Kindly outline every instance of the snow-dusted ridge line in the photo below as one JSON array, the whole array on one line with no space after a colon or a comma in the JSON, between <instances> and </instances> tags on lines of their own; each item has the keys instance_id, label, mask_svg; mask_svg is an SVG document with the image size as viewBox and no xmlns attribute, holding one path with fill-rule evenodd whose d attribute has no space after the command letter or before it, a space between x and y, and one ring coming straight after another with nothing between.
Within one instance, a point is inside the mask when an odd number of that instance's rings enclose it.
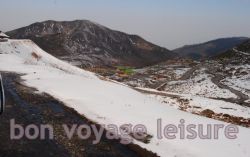
<instances>
[{"instance_id":1,"label":"snow-dusted ridge line","mask_svg":"<svg viewBox=\"0 0 250 157\"><path fill-rule=\"evenodd\" d=\"M0 71L8 71L25 74L22 78L27 86L33 87L42 92L47 93L62 101L68 106L74 108L77 112L86 116L87 118L100 124L113 124L120 125L129 123L133 125L140 124L144 124L148 130L148 134L154 135L149 144L145 144L137 141L133 141L142 147L154 152L161 156L174 157L236 157L250 157L250 152L249 148L250 142L250 129L239 127L240 132L237 139L233 140L226 139L220 131L220 140L202 140L198 139L192 140L179 140L181 139L169 140L164 138L160 140L156 138L157 136L157 119L162 118L163 125L170 124L179 124L180 119L185 119L186 124L222 124L227 125L227 123L222 122L187 113L171 108L164 104L159 103L156 99L149 97L126 86L112 82L99 79L95 74L72 66L59 60L42 50L31 41L23 40L8 40L10 41L0 43Z\"/></svg>"},{"instance_id":2,"label":"snow-dusted ridge line","mask_svg":"<svg viewBox=\"0 0 250 157\"><path fill-rule=\"evenodd\" d=\"M233 48L233 51L237 52L235 53L240 53L244 55L250 56L250 54L236 49L237 48Z\"/></svg>"}]
</instances>

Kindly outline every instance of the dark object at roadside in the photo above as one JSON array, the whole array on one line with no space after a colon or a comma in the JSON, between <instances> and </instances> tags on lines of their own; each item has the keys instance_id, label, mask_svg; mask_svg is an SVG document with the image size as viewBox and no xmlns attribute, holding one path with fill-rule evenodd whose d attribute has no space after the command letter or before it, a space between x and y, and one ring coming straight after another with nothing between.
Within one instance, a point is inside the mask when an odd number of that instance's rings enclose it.
<instances>
[{"instance_id":1,"label":"dark object at roadside","mask_svg":"<svg viewBox=\"0 0 250 157\"><path fill-rule=\"evenodd\" d=\"M4 110L5 102L5 97L4 92L3 83L1 75L0 76L0 114L2 114Z\"/></svg>"}]
</instances>

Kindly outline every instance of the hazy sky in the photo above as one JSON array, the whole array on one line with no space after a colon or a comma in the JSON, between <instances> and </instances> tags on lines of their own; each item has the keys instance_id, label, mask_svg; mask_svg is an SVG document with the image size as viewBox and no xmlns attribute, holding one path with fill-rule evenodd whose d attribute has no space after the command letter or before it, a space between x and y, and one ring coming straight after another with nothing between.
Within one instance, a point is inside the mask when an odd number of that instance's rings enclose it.
<instances>
[{"instance_id":1,"label":"hazy sky","mask_svg":"<svg viewBox=\"0 0 250 157\"><path fill-rule=\"evenodd\" d=\"M123 31L132 34L138 34L149 41L165 47L171 49L188 44L198 43L213 39L222 37L243 36L250 37L250 0L0 0L0 30L7 31L24 26L28 25L32 23L47 20L64 20L87 19L101 24L113 29Z\"/></svg>"}]
</instances>

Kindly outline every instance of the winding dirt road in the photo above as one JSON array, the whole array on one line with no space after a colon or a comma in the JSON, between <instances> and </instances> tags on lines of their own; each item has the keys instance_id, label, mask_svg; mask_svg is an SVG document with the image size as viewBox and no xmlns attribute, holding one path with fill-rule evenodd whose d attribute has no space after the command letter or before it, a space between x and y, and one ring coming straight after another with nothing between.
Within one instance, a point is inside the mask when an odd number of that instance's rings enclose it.
<instances>
[{"instance_id":1,"label":"winding dirt road","mask_svg":"<svg viewBox=\"0 0 250 157\"><path fill-rule=\"evenodd\" d=\"M207 68L206 73L210 74L213 76L211 80L214 84L218 86L219 88L226 89L233 93L238 97L236 98L214 98L212 99L222 100L227 102L236 103L240 105L246 106L250 107L250 104L245 102L245 101L249 99L248 95L245 94L237 90L226 85L220 82L225 78L222 74L216 73L214 67L213 68L213 69L205 65L197 65L193 67L192 68L182 75L182 77L177 80L185 80L189 79L193 76L195 71L201 68ZM169 82L166 82L160 85L160 86L156 88L156 90L163 91L168 83Z\"/></svg>"},{"instance_id":2,"label":"winding dirt road","mask_svg":"<svg viewBox=\"0 0 250 157\"><path fill-rule=\"evenodd\" d=\"M233 93L238 97L237 99L233 98L223 99L222 100L230 102L239 104L241 105L250 107L250 104L245 102L245 101L249 99L249 97L241 92L222 83L220 82L225 78L221 75L219 74L215 74L209 73L211 74L215 77L212 77L211 81L219 87L219 88L226 89Z\"/></svg>"}]
</instances>

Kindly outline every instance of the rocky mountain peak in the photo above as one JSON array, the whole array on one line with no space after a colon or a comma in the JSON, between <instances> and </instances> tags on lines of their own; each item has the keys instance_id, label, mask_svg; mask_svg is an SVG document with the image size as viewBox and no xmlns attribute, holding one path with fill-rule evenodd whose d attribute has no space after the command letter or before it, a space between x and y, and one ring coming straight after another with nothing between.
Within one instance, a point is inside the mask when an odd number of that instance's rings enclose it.
<instances>
[{"instance_id":1,"label":"rocky mountain peak","mask_svg":"<svg viewBox=\"0 0 250 157\"><path fill-rule=\"evenodd\" d=\"M24 39L30 39L32 40L45 50L53 55L77 65L86 67L118 65L135 66L137 67L151 65L175 57L175 55L165 48L163 48L151 43L136 35L131 35L118 31L113 30L99 24L86 20L64 21L56 21L48 20L50 21L39 22L7 33L13 38Z\"/></svg>"}]
</instances>

